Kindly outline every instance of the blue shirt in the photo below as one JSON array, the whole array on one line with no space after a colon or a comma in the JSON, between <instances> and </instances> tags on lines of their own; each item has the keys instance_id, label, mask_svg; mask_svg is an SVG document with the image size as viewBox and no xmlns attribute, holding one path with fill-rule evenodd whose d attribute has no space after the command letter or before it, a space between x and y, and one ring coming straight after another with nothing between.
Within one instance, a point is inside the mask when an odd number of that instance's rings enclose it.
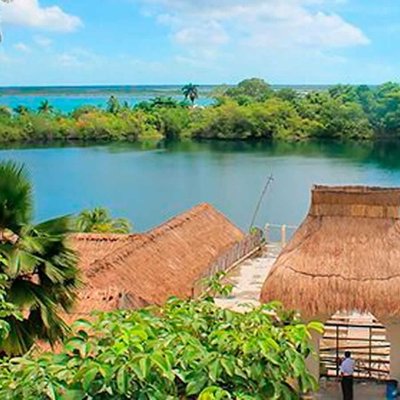
<instances>
[{"instance_id":1,"label":"blue shirt","mask_svg":"<svg viewBox=\"0 0 400 400\"><path fill-rule=\"evenodd\" d=\"M340 368L340 372L345 376L352 376L354 372L355 361L350 358L345 358L345 359L341 364Z\"/></svg>"}]
</instances>

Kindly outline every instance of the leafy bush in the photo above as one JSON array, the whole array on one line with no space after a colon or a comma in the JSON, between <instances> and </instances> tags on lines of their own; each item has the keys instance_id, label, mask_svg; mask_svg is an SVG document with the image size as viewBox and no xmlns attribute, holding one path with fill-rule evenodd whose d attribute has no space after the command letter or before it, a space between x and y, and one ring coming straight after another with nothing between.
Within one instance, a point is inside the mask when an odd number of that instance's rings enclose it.
<instances>
[{"instance_id":1,"label":"leafy bush","mask_svg":"<svg viewBox=\"0 0 400 400\"><path fill-rule=\"evenodd\" d=\"M0 398L5 400L34 399L125 399L161 400L170 399L200 399L204 400L221 399L299 399L299 393L316 388L316 382L306 369L305 359L311 352L308 339L312 330L321 330L320 325L316 323L304 324L292 313L285 312L279 304L262 305L243 314L218 308L211 298L197 301L191 300L184 301L172 298L161 308L154 307L136 311L123 311L101 314L92 322L80 320L75 323L73 336L65 342L59 354L29 355L3 362L0 369Z\"/></svg>"},{"instance_id":2,"label":"leafy bush","mask_svg":"<svg viewBox=\"0 0 400 400\"><path fill-rule=\"evenodd\" d=\"M180 107L182 108L165 108L161 109L157 112L158 122L158 129L161 133L166 139L176 139L182 136L182 134L188 127L190 123L190 115L187 109Z\"/></svg>"}]
</instances>

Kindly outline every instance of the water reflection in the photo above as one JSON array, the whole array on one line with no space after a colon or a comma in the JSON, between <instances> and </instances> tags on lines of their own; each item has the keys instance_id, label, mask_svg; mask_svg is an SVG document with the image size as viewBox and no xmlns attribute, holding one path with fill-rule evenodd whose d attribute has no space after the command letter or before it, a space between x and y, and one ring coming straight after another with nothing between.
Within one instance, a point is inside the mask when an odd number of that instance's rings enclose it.
<instances>
[{"instance_id":1,"label":"water reflection","mask_svg":"<svg viewBox=\"0 0 400 400\"><path fill-rule=\"evenodd\" d=\"M244 229L248 228L254 208L267 177L273 173L274 181L263 202L257 221L258 226L267 222L297 224L302 220L308 208L310 188L314 183L335 184L362 184L392 186L400 185L400 142L358 142L346 143L322 141L310 142L279 142L207 141L203 142L183 141L176 142L115 143L111 144L65 143L50 146L23 146L0 150L0 159L15 159L27 164L35 184L38 220L66 213L75 213L85 208L100 205L110 208L116 215L125 216L132 220L137 230L147 229L180 212L204 201L212 203Z\"/></svg>"}]
</instances>

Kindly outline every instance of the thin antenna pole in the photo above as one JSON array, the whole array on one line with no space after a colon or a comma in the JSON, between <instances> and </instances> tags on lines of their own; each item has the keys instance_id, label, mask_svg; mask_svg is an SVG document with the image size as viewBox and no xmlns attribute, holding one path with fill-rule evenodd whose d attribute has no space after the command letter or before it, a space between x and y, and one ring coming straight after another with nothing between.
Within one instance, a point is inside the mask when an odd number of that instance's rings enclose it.
<instances>
[{"instance_id":1,"label":"thin antenna pole","mask_svg":"<svg viewBox=\"0 0 400 400\"><path fill-rule=\"evenodd\" d=\"M269 187L269 186L274 179L272 173L268 178L262 192L260 196L253 215L250 225L249 230L253 227L258 213L262 203L264 197Z\"/></svg>"}]
</instances>

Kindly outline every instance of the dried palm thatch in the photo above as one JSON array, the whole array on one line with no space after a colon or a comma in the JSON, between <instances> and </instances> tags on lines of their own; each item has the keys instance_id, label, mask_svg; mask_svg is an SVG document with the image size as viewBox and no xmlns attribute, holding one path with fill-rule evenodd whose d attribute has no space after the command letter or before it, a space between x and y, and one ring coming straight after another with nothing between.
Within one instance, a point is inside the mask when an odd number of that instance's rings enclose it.
<instances>
[{"instance_id":1,"label":"dried palm thatch","mask_svg":"<svg viewBox=\"0 0 400 400\"><path fill-rule=\"evenodd\" d=\"M80 256L79 266L83 275L84 287L79 296L80 300L77 305L74 312L78 314L98 310L107 310L121 308L136 308L151 304L163 304L171 295L185 298L191 296L194 285L216 258L244 238L244 234L222 214L208 204L201 204L144 234L126 235L84 234L75 235L70 238L72 246Z\"/></svg>"},{"instance_id":2,"label":"dried palm thatch","mask_svg":"<svg viewBox=\"0 0 400 400\"><path fill-rule=\"evenodd\" d=\"M338 311L349 311L370 312L379 318L400 317L400 189L365 187L337 187L315 186L312 192L312 200L309 214L278 258L264 284L261 295L261 301L281 300L288 308L296 309L309 316L330 316Z\"/></svg>"}]
</instances>

